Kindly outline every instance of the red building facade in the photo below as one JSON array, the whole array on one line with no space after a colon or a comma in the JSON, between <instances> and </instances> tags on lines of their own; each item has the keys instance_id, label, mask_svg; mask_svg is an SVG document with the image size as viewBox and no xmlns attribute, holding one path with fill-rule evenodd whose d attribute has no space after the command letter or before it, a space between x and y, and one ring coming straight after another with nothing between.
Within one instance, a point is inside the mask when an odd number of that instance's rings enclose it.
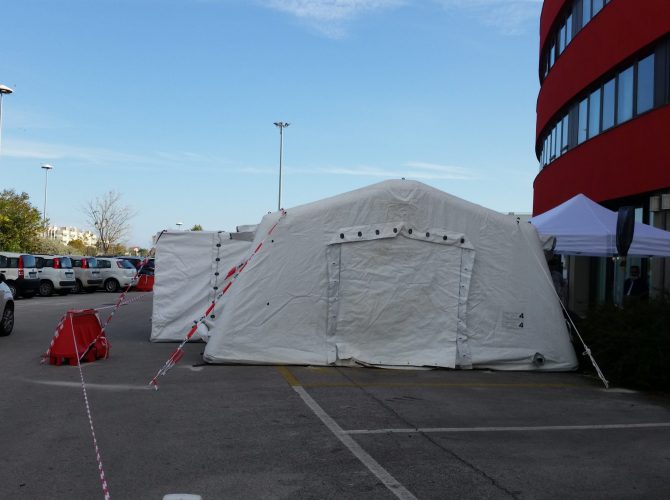
<instances>
[{"instance_id":1,"label":"red building facade","mask_svg":"<svg viewBox=\"0 0 670 500\"><path fill-rule=\"evenodd\" d=\"M581 193L613 210L626 204L637 207L638 219L664 229L670 229L670 0L545 0L541 15L539 73L541 88L538 96L535 151L541 168L534 182L533 214L538 215ZM661 269L656 272L658 279L666 272Z\"/></svg>"}]
</instances>

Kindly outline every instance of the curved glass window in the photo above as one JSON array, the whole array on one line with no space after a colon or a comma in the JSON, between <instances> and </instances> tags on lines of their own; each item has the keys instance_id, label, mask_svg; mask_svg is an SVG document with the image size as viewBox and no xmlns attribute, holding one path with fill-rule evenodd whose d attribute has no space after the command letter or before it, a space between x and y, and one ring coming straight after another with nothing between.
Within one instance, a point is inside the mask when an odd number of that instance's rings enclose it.
<instances>
[{"instance_id":1,"label":"curved glass window","mask_svg":"<svg viewBox=\"0 0 670 500\"><path fill-rule=\"evenodd\" d=\"M637 113L639 114L649 110L654 107L654 54L651 55L643 59L638 63L637 80Z\"/></svg>"},{"instance_id":2,"label":"curved glass window","mask_svg":"<svg viewBox=\"0 0 670 500\"><path fill-rule=\"evenodd\" d=\"M578 112L579 116L578 123L579 121L578 134L578 144L580 144L587 139L587 134L588 128L587 124L588 110L588 99L585 99L580 102Z\"/></svg>"},{"instance_id":3,"label":"curved glass window","mask_svg":"<svg viewBox=\"0 0 670 500\"><path fill-rule=\"evenodd\" d=\"M613 78L603 85L602 120L602 131L606 130L614 126L615 122L615 102L616 78Z\"/></svg>"},{"instance_id":4,"label":"curved glass window","mask_svg":"<svg viewBox=\"0 0 670 500\"><path fill-rule=\"evenodd\" d=\"M599 134L600 130L600 113L601 101L600 103L601 89L597 88L589 97L589 108L588 131L588 137L590 138L595 136Z\"/></svg>"},{"instance_id":5,"label":"curved glass window","mask_svg":"<svg viewBox=\"0 0 670 500\"><path fill-rule=\"evenodd\" d=\"M552 29L552 33L546 44L541 60L541 73L543 78L546 77L558 58L570 43L576 34L612 0L573 0L566 2L566 6L562 15L556 19L555 23Z\"/></svg>"},{"instance_id":6,"label":"curved glass window","mask_svg":"<svg viewBox=\"0 0 670 500\"><path fill-rule=\"evenodd\" d=\"M633 67L630 67L620 73L618 79L617 121L617 123L622 123L633 117L633 79L634 71Z\"/></svg>"},{"instance_id":7,"label":"curved glass window","mask_svg":"<svg viewBox=\"0 0 670 500\"><path fill-rule=\"evenodd\" d=\"M670 35L656 46L653 52L617 72L610 73L607 80L604 79L587 89L588 94L581 96L581 100L566 104L563 112L558 114L547 127L544 135L540 138L542 147L538 154L538 158L543 166L548 164L572 148L604 132L656 107L670 104L670 84L666 76L670 68Z\"/></svg>"}]
</instances>

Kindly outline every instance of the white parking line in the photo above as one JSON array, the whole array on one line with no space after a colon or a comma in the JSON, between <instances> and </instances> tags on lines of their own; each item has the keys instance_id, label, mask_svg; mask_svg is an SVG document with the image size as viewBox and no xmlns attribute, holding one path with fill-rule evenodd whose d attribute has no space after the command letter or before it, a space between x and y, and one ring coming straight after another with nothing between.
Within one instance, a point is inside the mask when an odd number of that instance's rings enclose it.
<instances>
[{"instance_id":1,"label":"white parking line","mask_svg":"<svg viewBox=\"0 0 670 500\"><path fill-rule=\"evenodd\" d=\"M416 500L416 497L410 492L376 461L326 413L310 395L301 386L293 385L293 389L300 395L303 400L324 424L351 452L355 456L393 493L400 499L407 500Z\"/></svg>"},{"instance_id":2,"label":"white parking line","mask_svg":"<svg viewBox=\"0 0 670 500\"><path fill-rule=\"evenodd\" d=\"M608 424L594 425L554 426L506 427L466 427L442 428L388 429L356 430L342 431L346 434L376 434L399 433L459 433L482 432L518 432L541 431L592 430L625 429L670 427L670 422L659 422L657 423Z\"/></svg>"}]
</instances>

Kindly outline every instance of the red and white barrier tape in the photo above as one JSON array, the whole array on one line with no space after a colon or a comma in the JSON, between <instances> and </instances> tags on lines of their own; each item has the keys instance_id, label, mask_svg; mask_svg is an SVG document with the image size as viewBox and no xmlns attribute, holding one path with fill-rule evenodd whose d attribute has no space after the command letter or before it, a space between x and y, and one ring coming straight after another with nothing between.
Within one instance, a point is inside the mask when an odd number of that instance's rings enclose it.
<instances>
[{"instance_id":1,"label":"red and white barrier tape","mask_svg":"<svg viewBox=\"0 0 670 500\"><path fill-rule=\"evenodd\" d=\"M96 456L97 465L103 493L105 500L110 500L111 498L104 470L99 447L97 441L89 401L87 395L86 385L84 379L79 354L77 349L77 345L72 318L70 318L71 331L75 348L75 352L77 355L78 362L77 364L80 376L83 395L91 433ZM69 312L67 313L70 315L73 313Z\"/></svg>"},{"instance_id":2,"label":"red and white barrier tape","mask_svg":"<svg viewBox=\"0 0 670 500\"><path fill-rule=\"evenodd\" d=\"M240 274L252 259L260 250L263 246L265 242L271 235L279 223L286 215L286 211L281 209L280 217L272 226L265 237L259 244L247 259L238 266L233 266L229 271L223 281L225 285L221 291L217 294L203 315L197 320L195 320L193 325L187 333L185 338L171 355L160 370L156 374L148 384L154 387L158 391L158 385L157 380L160 376L164 376L173 367L180 361L184 354L183 348L187 342L191 339L197 330L198 324L203 322L213 310L217 303L226 293Z\"/></svg>"}]
</instances>

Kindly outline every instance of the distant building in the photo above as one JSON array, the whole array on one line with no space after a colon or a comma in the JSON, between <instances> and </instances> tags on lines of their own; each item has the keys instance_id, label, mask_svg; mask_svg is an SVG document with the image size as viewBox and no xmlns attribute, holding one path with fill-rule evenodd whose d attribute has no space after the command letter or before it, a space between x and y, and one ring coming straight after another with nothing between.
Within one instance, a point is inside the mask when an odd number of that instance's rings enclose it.
<instances>
[{"instance_id":1,"label":"distant building","mask_svg":"<svg viewBox=\"0 0 670 500\"><path fill-rule=\"evenodd\" d=\"M539 80L535 147L540 169L534 183L533 215L538 215L581 193L612 210L625 206L635 206L637 220L666 230L670 229L670 69L670 0L544 0L540 23ZM612 260L578 257L571 263L574 274L588 277L572 297L571 307L584 310L589 303L611 300L615 275ZM658 259L628 259L628 265L639 265L652 284L652 291L670 291L670 260Z\"/></svg>"},{"instance_id":2,"label":"distant building","mask_svg":"<svg viewBox=\"0 0 670 500\"><path fill-rule=\"evenodd\" d=\"M97 235L88 230L82 230L73 226L50 226L47 230L47 238L61 242L67 245L74 240L81 240L85 245L94 247L97 245L98 239Z\"/></svg>"}]
</instances>

